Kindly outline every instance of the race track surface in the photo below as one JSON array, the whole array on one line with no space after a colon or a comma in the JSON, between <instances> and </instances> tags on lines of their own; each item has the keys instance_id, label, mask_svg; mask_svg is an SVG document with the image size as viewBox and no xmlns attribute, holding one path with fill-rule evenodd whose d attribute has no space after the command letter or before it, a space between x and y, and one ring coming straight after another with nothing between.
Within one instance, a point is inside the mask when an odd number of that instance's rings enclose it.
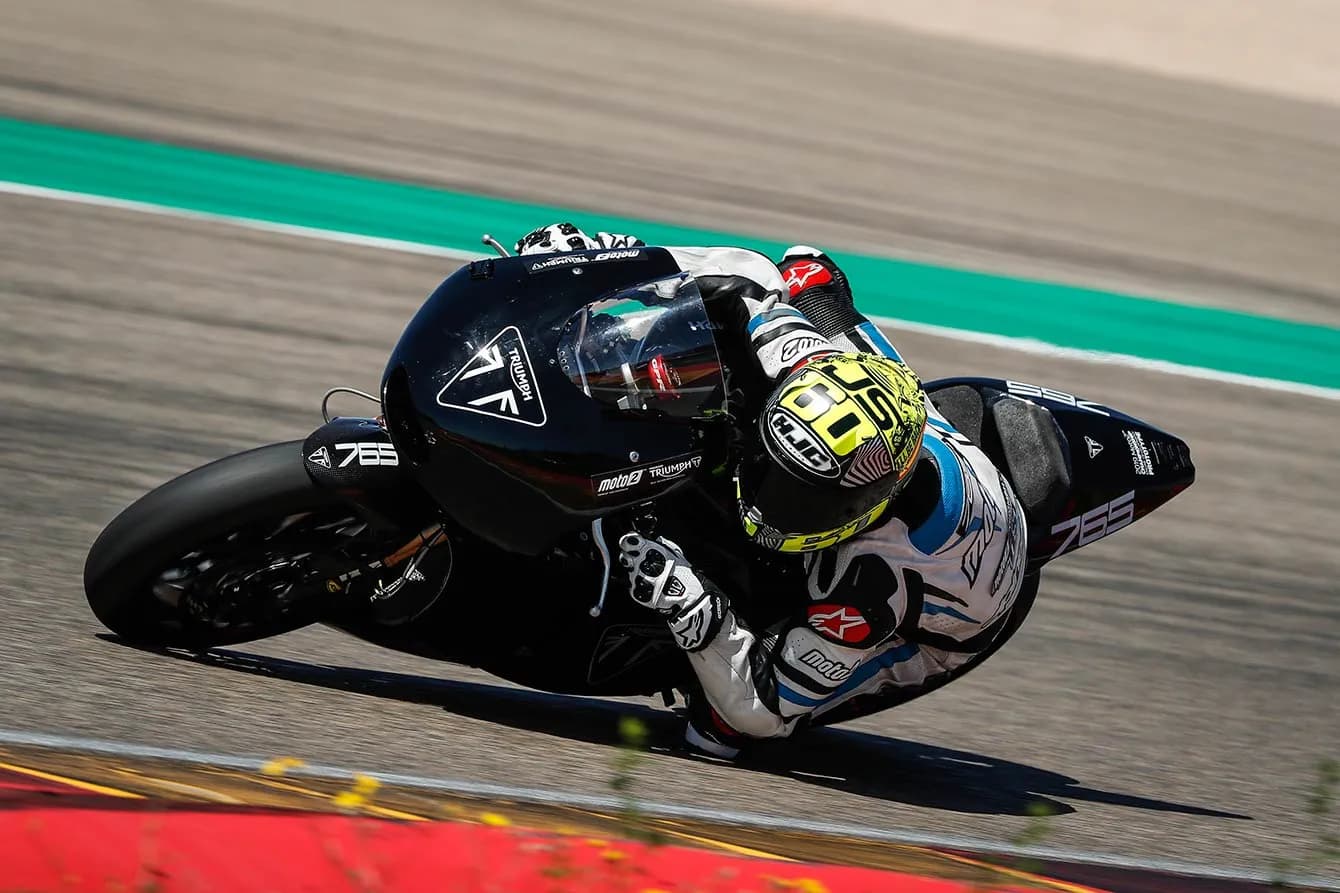
<instances>
[{"instance_id":1,"label":"race track surface","mask_svg":"<svg viewBox=\"0 0 1340 893\"><path fill-rule=\"evenodd\" d=\"M542 200L1074 278L1335 324L1339 114L1336 110L904 36L725 10L678 23L647 8L535 4L291 3L281 16L256 3L67 3L20 1L0 39L0 111ZM234 650L273 658L194 663L107 643L83 604L79 575L87 545L115 511L158 481L230 450L303 435L319 422L318 396L334 383L373 388L400 327L448 267L431 259L7 195L0 198L0 581L2 726L571 790L607 793L617 715L634 708L667 743L677 728L666 711L513 691L482 674L379 652L323 629ZM1192 443L1199 483L1154 517L1055 566L1025 630L982 672L914 706L811 737L767 772L650 756L638 788L649 799L1005 840L1021 832L1030 802L1059 807L1046 841L1058 846L1266 868L1273 857L1300 855L1313 838L1303 809L1317 759L1336 755L1340 563L1333 534L1336 403L1098 365L1054 360L895 331L895 340L924 377L975 372L1054 384L1161 423ZM485 597L461 622L496 623ZM832 64L793 71L819 45Z\"/></svg>"}]
</instances>

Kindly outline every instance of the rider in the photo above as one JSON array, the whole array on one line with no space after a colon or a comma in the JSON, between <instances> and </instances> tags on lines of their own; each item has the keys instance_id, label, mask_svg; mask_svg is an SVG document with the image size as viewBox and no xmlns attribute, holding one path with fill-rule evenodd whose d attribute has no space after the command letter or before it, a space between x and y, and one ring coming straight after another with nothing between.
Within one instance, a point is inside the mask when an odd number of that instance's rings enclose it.
<instances>
[{"instance_id":1,"label":"rider","mask_svg":"<svg viewBox=\"0 0 1340 893\"><path fill-rule=\"evenodd\" d=\"M752 629L732 609L730 596L694 568L675 542L629 533L619 543L635 599L663 615L700 681L707 704L690 699L689 744L712 755L733 759L749 739L787 736L812 718L861 715L880 709L902 689L935 684L992 648L1007 624L1025 583L1026 528L1022 508L1006 479L978 447L953 428L927 398L917 378L882 333L856 309L845 275L827 255L808 246L794 246L776 266L762 254L738 248L667 248L682 270L693 274L708 300L738 297L752 349L774 387L758 416L762 455L743 461L735 476L739 513L747 536L763 548L804 555L808 604L791 618L768 629ZM643 245L636 238L600 232L594 240L570 224L556 224L527 234L515 247L522 254Z\"/></svg>"}]
</instances>

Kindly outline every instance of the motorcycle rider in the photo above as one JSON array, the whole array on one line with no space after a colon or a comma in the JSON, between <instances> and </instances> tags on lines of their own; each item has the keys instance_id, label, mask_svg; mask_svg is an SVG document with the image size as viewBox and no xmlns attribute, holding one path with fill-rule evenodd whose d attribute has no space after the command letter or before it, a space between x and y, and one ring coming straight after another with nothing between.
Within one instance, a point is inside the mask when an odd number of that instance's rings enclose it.
<instances>
[{"instance_id":1,"label":"motorcycle rider","mask_svg":"<svg viewBox=\"0 0 1340 893\"><path fill-rule=\"evenodd\" d=\"M674 541L630 532L618 542L635 600L663 615L699 679L705 700L691 699L687 741L701 751L732 760L750 739L782 737L827 714L849 718L882 709L904 689L938 684L998 647L1020 594L1037 579L1025 580L1026 528L1022 508L1004 475L938 412L892 345L856 308L845 275L831 259L815 248L795 245L776 265L760 253L738 248L666 248L710 300L739 300L749 343L773 390L759 413L760 454L743 461L736 473L738 508L747 537L763 548L804 556L808 604L791 618L768 629L753 629L732 609L730 596L695 568ZM593 239L567 222L538 229L517 242L521 254L643 245L636 238L601 232Z\"/></svg>"}]
</instances>

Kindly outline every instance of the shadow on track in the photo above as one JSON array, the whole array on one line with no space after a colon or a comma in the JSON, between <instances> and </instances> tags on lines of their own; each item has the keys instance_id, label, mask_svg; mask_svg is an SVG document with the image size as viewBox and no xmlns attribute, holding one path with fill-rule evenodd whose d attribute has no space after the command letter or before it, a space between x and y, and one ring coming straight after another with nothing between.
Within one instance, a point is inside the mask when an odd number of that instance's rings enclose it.
<instances>
[{"instance_id":1,"label":"shadow on track","mask_svg":"<svg viewBox=\"0 0 1340 893\"><path fill-rule=\"evenodd\" d=\"M1208 817L1251 820L1249 815L1090 788L1063 774L969 752L838 728L821 728L784 742L764 743L755 754L735 765L739 770L761 772L863 796L954 812L1022 816L1041 805L1058 815L1075 812L1075 808L1057 798ZM295 661L229 650L199 652L141 647L104 634L98 638L128 647L219 668L359 694L439 707L448 712L502 725L599 745L619 745L618 721L627 715L639 719L647 729L652 752L699 760L682 747L683 719L677 712L595 698ZM815 771L815 767L832 767L829 772ZM848 767L862 767L863 771L846 771Z\"/></svg>"}]
</instances>

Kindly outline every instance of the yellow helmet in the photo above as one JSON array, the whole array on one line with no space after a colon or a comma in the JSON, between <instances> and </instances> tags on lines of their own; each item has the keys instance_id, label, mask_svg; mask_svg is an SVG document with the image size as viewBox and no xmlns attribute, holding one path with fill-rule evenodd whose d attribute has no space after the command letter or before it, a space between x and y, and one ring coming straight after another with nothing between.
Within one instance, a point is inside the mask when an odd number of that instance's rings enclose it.
<instances>
[{"instance_id":1,"label":"yellow helmet","mask_svg":"<svg viewBox=\"0 0 1340 893\"><path fill-rule=\"evenodd\" d=\"M785 377L765 405L758 419L763 452L742 462L736 478L740 514L747 536L762 546L782 552L809 552L838 544L877 522L909 478L919 454L927 419L925 397L919 379L905 364L882 356L866 354L832 354L815 359Z\"/></svg>"}]
</instances>

